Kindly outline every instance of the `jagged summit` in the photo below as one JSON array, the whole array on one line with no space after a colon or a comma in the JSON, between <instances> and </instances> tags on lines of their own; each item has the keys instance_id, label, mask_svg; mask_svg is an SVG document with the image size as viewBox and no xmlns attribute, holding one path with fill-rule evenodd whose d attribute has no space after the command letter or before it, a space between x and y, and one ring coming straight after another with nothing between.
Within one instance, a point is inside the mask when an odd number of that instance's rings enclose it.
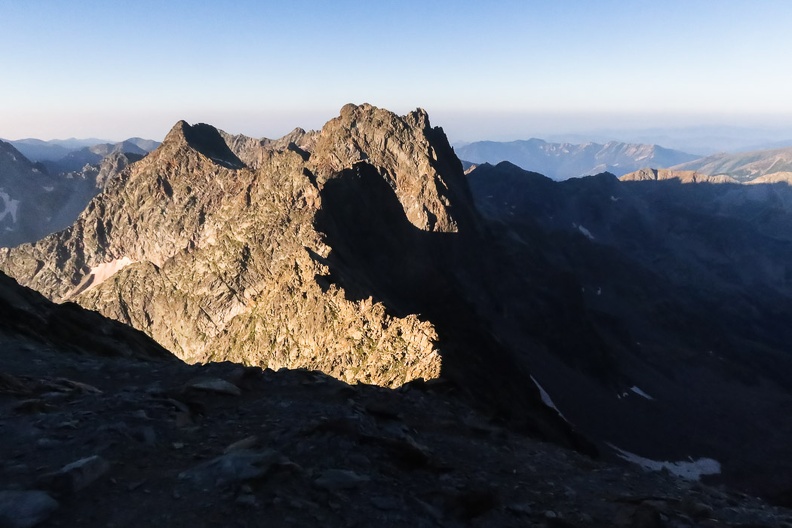
<instances>
[{"instance_id":1,"label":"jagged summit","mask_svg":"<svg viewBox=\"0 0 792 528\"><path fill-rule=\"evenodd\" d=\"M210 125L202 123L190 126L185 120L179 120L168 133L159 149L168 150L185 146L189 147L217 163L229 168L242 168L244 164L231 150L217 129Z\"/></svg>"},{"instance_id":2,"label":"jagged summit","mask_svg":"<svg viewBox=\"0 0 792 528\"><path fill-rule=\"evenodd\" d=\"M219 132L211 126L179 122L156 151L123 171L69 229L4 254L2 269L51 298L71 300L144 331L181 358L193 362L229 360L262 366L317 369L344 380L395 386L420 378L449 377L471 394L523 422L530 431L566 443L582 445L556 413L544 406L534 385L526 389L522 375L502 380L504 373L526 372L523 361L491 335L489 323L476 312L493 310L504 290L485 284L492 272L471 256L490 254L496 268L499 250L484 238L462 169L441 128L431 128L427 114L420 109L404 116L368 105L348 105L317 133L296 134L282 147Z\"/></svg>"},{"instance_id":3,"label":"jagged summit","mask_svg":"<svg viewBox=\"0 0 792 528\"><path fill-rule=\"evenodd\" d=\"M365 103L358 106L349 103L342 108L339 116L325 124L318 136L309 162L321 182L347 167L363 162L383 171L383 176L395 192L410 222L420 230L454 232L459 230L459 222L472 221L467 211L473 210L462 167L441 128L431 128L427 112L419 108L403 117ZM452 212L454 205L459 207Z\"/></svg>"}]
</instances>

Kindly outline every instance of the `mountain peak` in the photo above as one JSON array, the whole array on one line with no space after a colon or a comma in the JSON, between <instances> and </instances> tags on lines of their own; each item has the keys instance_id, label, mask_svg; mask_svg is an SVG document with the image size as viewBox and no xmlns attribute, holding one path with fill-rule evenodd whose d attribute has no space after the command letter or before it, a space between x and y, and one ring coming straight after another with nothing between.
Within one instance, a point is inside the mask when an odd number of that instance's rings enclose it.
<instances>
[{"instance_id":1,"label":"mountain peak","mask_svg":"<svg viewBox=\"0 0 792 528\"><path fill-rule=\"evenodd\" d=\"M441 128L431 128L426 110L419 109L402 116L366 103L361 105L347 104L341 110L339 116L326 123L319 134L309 161L320 182L327 181L345 169L363 162L378 169L395 192L410 222L419 229L430 231L457 231L464 212L462 207L453 216L448 204L468 202L472 211L472 204L461 164L451 148Z\"/></svg>"},{"instance_id":2,"label":"mountain peak","mask_svg":"<svg viewBox=\"0 0 792 528\"><path fill-rule=\"evenodd\" d=\"M241 168L245 164L231 151L219 131L211 125L203 123L192 125L181 119L172 128L166 136L162 145L167 149L173 146L177 148L185 146L194 150L216 163L229 168Z\"/></svg>"}]
</instances>

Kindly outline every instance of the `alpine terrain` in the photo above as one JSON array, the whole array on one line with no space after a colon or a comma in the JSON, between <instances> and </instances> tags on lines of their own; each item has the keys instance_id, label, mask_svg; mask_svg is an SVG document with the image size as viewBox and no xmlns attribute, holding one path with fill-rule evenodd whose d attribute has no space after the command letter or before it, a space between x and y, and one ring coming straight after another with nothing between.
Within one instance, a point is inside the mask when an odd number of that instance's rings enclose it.
<instances>
[{"instance_id":1,"label":"alpine terrain","mask_svg":"<svg viewBox=\"0 0 792 528\"><path fill-rule=\"evenodd\" d=\"M331 385L315 393L328 401L358 382L407 391L417 386L455 395L454 405L468 406L511 434L526 434L594 456L627 461L694 479L723 482L779 502L789 501L792 427L788 425L792 363L785 346L792 338L785 322L792 311L786 269L790 248L786 195L772 186L688 186L675 181L620 181L610 174L559 183L509 164L481 165L466 176L442 129L433 127L422 109L402 116L366 104L346 106L318 132L296 130L280 140L261 140L225 133L205 124L177 123L155 151L108 174L105 186L70 227L34 242L2 250L0 269L56 302L73 302L140 330L187 363L232 362L258 368L322 371L298 383ZM350 431L352 446L380 433L342 420L319 426L319 431ZM501 496L475 488L459 502L484 501L487 510L500 512ZM366 477L358 470L331 474L339 489L362 487ZM391 439L371 441L417 458L417 451ZM647 515L660 523L673 517L656 506ZM206 366L214 377L233 378L231 370ZM272 458L280 469L292 467L288 460ZM373 414L398 416L401 411L377 411Z\"/></svg>"}]
</instances>

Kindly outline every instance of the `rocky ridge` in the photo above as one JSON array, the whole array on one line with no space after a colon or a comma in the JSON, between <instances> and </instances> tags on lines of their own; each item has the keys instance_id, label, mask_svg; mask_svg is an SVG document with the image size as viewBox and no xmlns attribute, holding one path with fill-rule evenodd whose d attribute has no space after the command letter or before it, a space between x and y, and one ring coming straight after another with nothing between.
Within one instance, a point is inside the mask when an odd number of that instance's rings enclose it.
<instances>
[{"instance_id":1,"label":"rocky ridge","mask_svg":"<svg viewBox=\"0 0 792 528\"><path fill-rule=\"evenodd\" d=\"M437 377L440 363L434 348L435 330L415 316L394 317L374 300L348 301L340 288L315 279L329 274L324 259L330 251L312 225L314 214L321 205L320 187L336 171L368 158L365 148L389 135L393 144L385 158L370 161L392 166L392 180L397 189L406 182L404 165L418 160L426 174L420 188L401 191L408 217L423 229L452 229L455 223L435 186L429 151L403 150L429 126L425 114L415 113L404 120L384 111L367 106L349 107L321 133L308 164L305 152L259 146L259 168L250 169L230 150L218 132L209 126L177 124L157 151L125 171L91 204L73 227L35 244L8 252L5 269L56 300L80 293L75 300L145 331L181 357L193 361L228 359L279 366L316 367L348 380L361 379L391 386L419 377ZM82 288L92 269L125 257L133 263L104 283ZM373 118L390 127L375 138L364 126ZM359 120L361 128L345 137L341 135ZM414 194L430 205L426 211L413 199ZM174 313L185 316L175 324ZM65 257L52 262L52 254ZM418 148L429 149L428 141Z\"/></svg>"}]
</instances>

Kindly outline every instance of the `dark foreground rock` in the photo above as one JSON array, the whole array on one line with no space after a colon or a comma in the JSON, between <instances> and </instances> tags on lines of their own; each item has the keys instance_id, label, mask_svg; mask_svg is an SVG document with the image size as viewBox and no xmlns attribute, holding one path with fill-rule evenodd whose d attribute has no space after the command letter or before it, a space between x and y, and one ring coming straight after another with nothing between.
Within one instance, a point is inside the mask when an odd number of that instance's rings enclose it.
<instances>
[{"instance_id":1,"label":"dark foreground rock","mask_svg":"<svg viewBox=\"0 0 792 528\"><path fill-rule=\"evenodd\" d=\"M69 354L28 345L23 349L8 341L0 354L0 483L0 526L80 526L123 527L158 526L513 526L583 527L587 526L664 527L792 526L792 512L772 507L741 494L627 466L611 465L517 434L469 408L443 385L409 384L398 390L344 383L316 372L259 370L227 363L198 366L123 358L99 358Z\"/></svg>"}]
</instances>

